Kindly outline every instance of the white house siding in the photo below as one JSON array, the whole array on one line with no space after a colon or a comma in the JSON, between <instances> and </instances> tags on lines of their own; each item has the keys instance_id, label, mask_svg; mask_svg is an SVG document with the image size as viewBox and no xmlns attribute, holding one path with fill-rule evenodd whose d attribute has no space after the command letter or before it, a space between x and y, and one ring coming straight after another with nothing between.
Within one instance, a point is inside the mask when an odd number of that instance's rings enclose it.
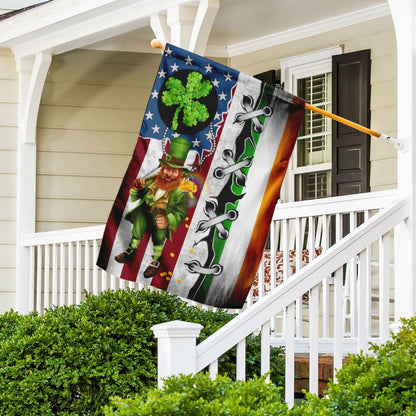
<instances>
[{"instance_id":1,"label":"white house siding","mask_svg":"<svg viewBox=\"0 0 416 416\"><path fill-rule=\"evenodd\" d=\"M37 177L37 231L44 231L87 226L105 223L119 186L134 149L144 111L160 58L160 54L145 54L77 50L53 57L42 96L38 120Z\"/></svg>"},{"instance_id":2,"label":"white house siding","mask_svg":"<svg viewBox=\"0 0 416 416\"><path fill-rule=\"evenodd\" d=\"M159 52L147 54L88 50L77 50L53 57L42 96L38 119L37 142L37 232L95 225L105 223L136 143L146 105L157 71L161 56Z\"/></svg>"},{"instance_id":3,"label":"white house siding","mask_svg":"<svg viewBox=\"0 0 416 416\"><path fill-rule=\"evenodd\" d=\"M396 41L391 16L385 17L335 30L308 38L302 39L240 56L231 58L231 66L248 74L252 75L272 69L278 69L280 65L280 59L337 45L342 45L345 53L366 49L371 49L371 129L394 136L397 134L397 96ZM371 160L370 183L372 191L397 188L397 166L396 151L391 146L372 138L370 160Z\"/></svg>"},{"instance_id":4,"label":"white house siding","mask_svg":"<svg viewBox=\"0 0 416 416\"><path fill-rule=\"evenodd\" d=\"M37 137L37 196L36 231L44 231L87 226L105 223L136 142L144 111L160 58L159 53L144 54L87 50L77 50L53 57L43 94L39 111ZM254 74L279 67L279 59L342 44L346 53L371 47L372 65L371 128L392 135L396 135L396 52L394 31L390 16L380 19L243 55L229 59L216 59L248 74ZM16 160L17 138L17 106L18 84L14 55L8 50L0 50L0 196L1 200L0 223L0 313L14 306ZM371 151L371 190L387 189L396 187L396 151L387 145L373 140Z\"/></svg>"},{"instance_id":5,"label":"white house siding","mask_svg":"<svg viewBox=\"0 0 416 416\"><path fill-rule=\"evenodd\" d=\"M15 236L16 202L17 131L18 75L13 54L8 50L0 48L0 208L0 311L8 310L14 306L15 281L14 277L15 259Z\"/></svg>"},{"instance_id":6,"label":"white house siding","mask_svg":"<svg viewBox=\"0 0 416 416\"><path fill-rule=\"evenodd\" d=\"M257 74L272 69L279 69L281 59L338 45L342 46L345 53L371 48L371 129L396 137L397 131L397 77L396 40L392 20L389 16L326 33L280 45L255 52L231 58L230 65L250 75ZM392 189L397 188L397 151L389 145L372 138L370 153L370 186L372 191ZM372 273L372 286L374 294L378 294L378 282L375 277L378 266L378 246L374 245L372 249L373 268ZM378 304L374 303L372 306L375 312ZM378 328L373 327L373 331L377 334ZM333 319L333 309L329 314ZM307 331L306 323L303 331Z\"/></svg>"}]
</instances>

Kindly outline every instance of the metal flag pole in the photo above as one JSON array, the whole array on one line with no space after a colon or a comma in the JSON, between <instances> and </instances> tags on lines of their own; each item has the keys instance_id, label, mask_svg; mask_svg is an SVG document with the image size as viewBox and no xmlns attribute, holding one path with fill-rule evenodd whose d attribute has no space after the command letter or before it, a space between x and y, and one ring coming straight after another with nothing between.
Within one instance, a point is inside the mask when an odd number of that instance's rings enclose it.
<instances>
[{"instance_id":1,"label":"metal flag pole","mask_svg":"<svg viewBox=\"0 0 416 416\"><path fill-rule=\"evenodd\" d=\"M319 108L305 102L305 108L315 112L323 115L343 124L347 125L355 129L375 137L387 143L391 144L395 148L400 150L403 146L402 141L394 138L383 133L378 132L363 126L359 124Z\"/></svg>"},{"instance_id":2,"label":"metal flag pole","mask_svg":"<svg viewBox=\"0 0 416 416\"><path fill-rule=\"evenodd\" d=\"M336 121L349 126L355 129L375 137L382 141L390 144L396 149L403 149L403 141L373 130L352 121L319 108L305 102L305 108L330 118ZM151 42L151 47L164 51L165 46L162 42L157 39L153 39Z\"/></svg>"}]
</instances>

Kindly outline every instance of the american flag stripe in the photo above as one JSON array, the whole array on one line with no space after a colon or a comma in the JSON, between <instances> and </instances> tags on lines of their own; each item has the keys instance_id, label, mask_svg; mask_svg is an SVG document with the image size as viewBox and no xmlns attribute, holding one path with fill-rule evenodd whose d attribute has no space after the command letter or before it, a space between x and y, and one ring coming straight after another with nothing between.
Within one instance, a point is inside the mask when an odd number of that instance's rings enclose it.
<instances>
[{"instance_id":1,"label":"american flag stripe","mask_svg":"<svg viewBox=\"0 0 416 416\"><path fill-rule=\"evenodd\" d=\"M242 307L255 275L261 256L275 205L304 111L304 103L291 95L228 67L168 44L165 50L148 102L136 147L108 219L97 264L112 274L131 281L140 281L181 296L218 307ZM179 148L179 142L186 150L178 160L186 159L187 163L193 159L200 164L199 169L192 168L188 179L198 186L194 196L196 204L184 206L181 191L189 198L185 184L165 196L165 202L172 224L172 240L166 238L160 260L161 266L151 279L145 279L143 275L152 258L155 233L143 211L152 208L160 192L149 191L144 200L133 202L129 197L130 187L135 178L144 176L159 167L161 157L167 162ZM136 221L136 227L147 225L134 257L129 257L127 263L118 263L114 258L129 246L133 228L131 221ZM141 203L138 216L126 218L126 214L137 204Z\"/></svg>"}]
</instances>

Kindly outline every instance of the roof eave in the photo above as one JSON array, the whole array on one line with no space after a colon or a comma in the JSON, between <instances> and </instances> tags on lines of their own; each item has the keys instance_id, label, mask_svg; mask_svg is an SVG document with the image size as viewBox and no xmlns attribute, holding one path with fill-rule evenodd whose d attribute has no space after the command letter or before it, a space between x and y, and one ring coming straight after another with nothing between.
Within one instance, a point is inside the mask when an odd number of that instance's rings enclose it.
<instances>
[{"instance_id":1,"label":"roof eave","mask_svg":"<svg viewBox=\"0 0 416 416\"><path fill-rule=\"evenodd\" d=\"M6 47L11 48L17 57L33 55L39 52L47 52L53 54L61 53L78 48L149 25L150 18L152 14L163 12L169 7L177 5L193 3L191 0L143 0L88 0L61 0L58 2L52 1L0 22L0 47Z\"/></svg>"}]
</instances>

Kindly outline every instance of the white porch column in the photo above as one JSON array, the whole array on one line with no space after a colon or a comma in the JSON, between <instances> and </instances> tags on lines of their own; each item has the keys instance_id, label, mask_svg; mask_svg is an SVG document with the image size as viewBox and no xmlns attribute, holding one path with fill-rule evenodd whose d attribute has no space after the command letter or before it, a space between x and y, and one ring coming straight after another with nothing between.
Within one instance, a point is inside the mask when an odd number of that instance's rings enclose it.
<instances>
[{"instance_id":1,"label":"white porch column","mask_svg":"<svg viewBox=\"0 0 416 416\"><path fill-rule=\"evenodd\" d=\"M158 340L158 387L163 388L163 380L169 376L183 374L192 374L196 372L196 340L203 326L199 324L180 321L173 321L165 323L158 324L151 327L155 336Z\"/></svg>"},{"instance_id":2,"label":"white porch column","mask_svg":"<svg viewBox=\"0 0 416 416\"><path fill-rule=\"evenodd\" d=\"M398 138L404 140L404 149L398 151L398 190L401 195L409 198L410 208L410 214L409 219L395 229L395 309L396 325L399 317L409 317L415 314L416 310L416 229L415 225L416 205L416 64L416 2L412 0L389 0L396 33L397 47L398 71L397 75L398 83Z\"/></svg>"},{"instance_id":3,"label":"white porch column","mask_svg":"<svg viewBox=\"0 0 416 416\"><path fill-rule=\"evenodd\" d=\"M48 69L51 62L51 53L39 52L36 56L20 57L16 58L19 77L18 131L17 181L16 243L16 288L15 309L21 313L26 313L33 310L33 301L34 293L30 290L33 286L30 281L30 266L30 256L29 249L23 246L23 239L25 235L35 232L36 210L36 131L37 119L41 96Z\"/></svg>"},{"instance_id":4,"label":"white porch column","mask_svg":"<svg viewBox=\"0 0 416 416\"><path fill-rule=\"evenodd\" d=\"M159 13L151 16L151 27L157 39L164 43L169 42L177 46L184 48L201 55L205 53L209 35L216 16L219 9L219 0L198 0L198 6L190 6L176 5L171 7L166 10L166 14Z\"/></svg>"}]
</instances>

